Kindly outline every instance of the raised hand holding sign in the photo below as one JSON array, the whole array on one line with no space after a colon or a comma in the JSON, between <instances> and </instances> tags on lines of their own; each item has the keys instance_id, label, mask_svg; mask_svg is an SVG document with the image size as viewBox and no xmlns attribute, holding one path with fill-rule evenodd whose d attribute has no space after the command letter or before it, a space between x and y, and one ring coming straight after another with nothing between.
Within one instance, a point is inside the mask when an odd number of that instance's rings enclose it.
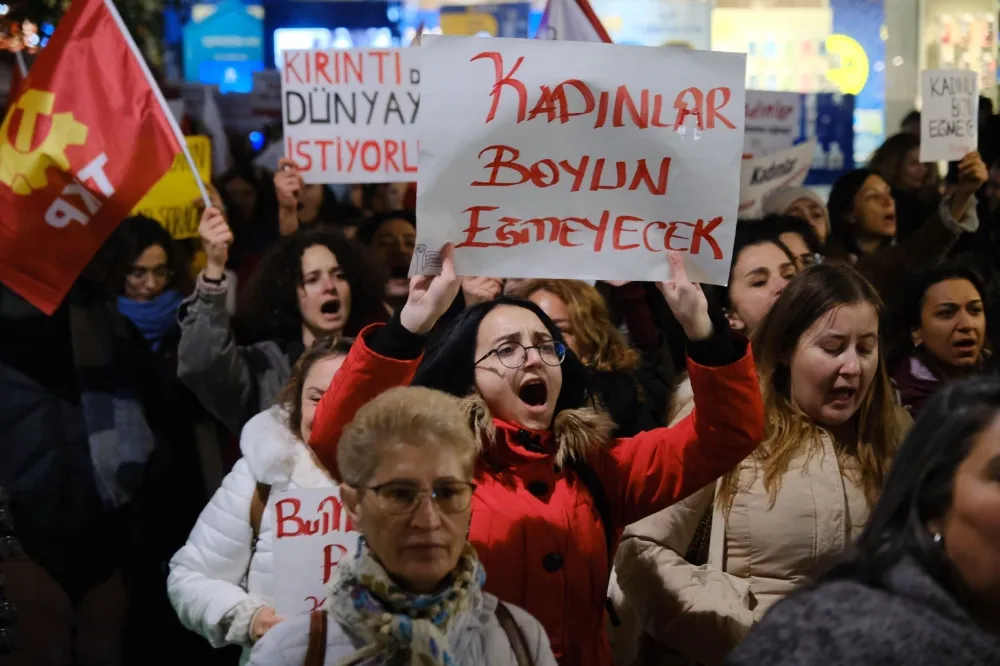
<instances>
[{"instance_id":1,"label":"raised hand holding sign","mask_svg":"<svg viewBox=\"0 0 1000 666\"><path fill-rule=\"evenodd\" d=\"M454 264L454 247L450 244L446 244L441 253L442 262L440 274L435 276L418 276L411 278L409 296L400 313L400 321L405 328L414 334L426 334L431 330L441 316L448 310L461 288L461 279L456 276Z\"/></svg>"},{"instance_id":2,"label":"raised hand holding sign","mask_svg":"<svg viewBox=\"0 0 1000 666\"><path fill-rule=\"evenodd\" d=\"M689 280L683 258L679 253L671 252L668 257L672 273L672 279L657 284L671 311L682 326L688 339L692 341L704 340L712 336L713 326L708 311L707 299L700 285Z\"/></svg>"}]
</instances>

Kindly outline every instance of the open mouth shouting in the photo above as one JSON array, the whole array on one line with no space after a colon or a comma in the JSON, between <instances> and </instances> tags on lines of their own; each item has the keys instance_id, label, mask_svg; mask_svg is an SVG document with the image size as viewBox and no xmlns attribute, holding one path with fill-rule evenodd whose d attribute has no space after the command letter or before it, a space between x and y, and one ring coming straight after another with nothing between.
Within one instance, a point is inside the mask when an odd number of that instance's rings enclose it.
<instances>
[{"instance_id":1,"label":"open mouth shouting","mask_svg":"<svg viewBox=\"0 0 1000 666\"><path fill-rule=\"evenodd\" d=\"M548 388L544 380L539 377L531 377L526 379L519 389L518 396L521 401L533 415L542 415L546 411L548 400Z\"/></svg>"},{"instance_id":2,"label":"open mouth shouting","mask_svg":"<svg viewBox=\"0 0 1000 666\"><path fill-rule=\"evenodd\" d=\"M325 320L330 321L338 320L342 318L342 305L339 298L334 297L323 302L320 307L321 314Z\"/></svg>"},{"instance_id":3,"label":"open mouth shouting","mask_svg":"<svg viewBox=\"0 0 1000 666\"><path fill-rule=\"evenodd\" d=\"M975 357L977 354L977 349L978 345L976 339L971 337L964 337L954 341L952 345L958 355L963 358L970 357Z\"/></svg>"},{"instance_id":4,"label":"open mouth shouting","mask_svg":"<svg viewBox=\"0 0 1000 666\"><path fill-rule=\"evenodd\" d=\"M840 408L847 408L852 405L858 391L857 387L849 386L840 386L832 389L828 392L829 402L834 406Z\"/></svg>"}]
</instances>

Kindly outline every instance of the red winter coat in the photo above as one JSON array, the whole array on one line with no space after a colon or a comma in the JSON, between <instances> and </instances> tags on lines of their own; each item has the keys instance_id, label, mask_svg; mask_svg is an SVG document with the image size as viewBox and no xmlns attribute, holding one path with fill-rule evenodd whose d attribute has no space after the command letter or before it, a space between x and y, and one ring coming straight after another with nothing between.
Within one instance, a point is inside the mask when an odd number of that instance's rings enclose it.
<instances>
[{"instance_id":1,"label":"red winter coat","mask_svg":"<svg viewBox=\"0 0 1000 666\"><path fill-rule=\"evenodd\" d=\"M482 400L465 400L474 429L493 440L477 466L469 537L487 572L486 590L505 601L522 607L543 623L557 658L565 666L611 666L612 659L603 619L610 570L605 534L589 491L569 470L557 464L573 454L582 455L598 475L610 503L616 541L623 528L674 503L714 481L751 453L763 437L763 409L756 370L747 342L741 338L735 342L746 350L740 361L715 369L687 361L697 410L674 427L647 431L632 438L607 441L610 419L590 409L565 410L556 417L552 431L532 434L490 417ZM374 326L363 332L317 408L310 445L337 479L336 450L340 434L361 406L388 388L408 384L421 360L402 361L379 356L364 343ZM535 439L530 449L521 444L527 435Z\"/></svg>"}]
</instances>

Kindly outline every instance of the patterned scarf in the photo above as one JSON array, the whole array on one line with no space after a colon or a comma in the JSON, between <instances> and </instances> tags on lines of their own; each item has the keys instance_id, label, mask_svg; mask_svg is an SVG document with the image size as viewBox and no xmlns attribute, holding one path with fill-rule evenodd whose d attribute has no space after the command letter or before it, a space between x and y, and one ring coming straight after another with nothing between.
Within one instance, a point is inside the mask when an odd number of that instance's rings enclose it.
<instances>
[{"instance_id":1,"label":"patterned scarf","mask_svg":"<svg viewBox=\"0 0 1000 666\"><path fill-rule=\"evenodd\" d=\"M455 666L457 662L452 652L447 636L462 613L478 604L485 581L485 572L472 546L467 544L455 569L443 588L432 594L419 595L406 592L396 584L373 555L362 535L355 558L341 562L334 571L329 590L328 609L339 622L361 636L369 644L344 663L353 663L371 656L375 650L394 656L407 657L410 666Z\"/></svg>"}]
</instances>

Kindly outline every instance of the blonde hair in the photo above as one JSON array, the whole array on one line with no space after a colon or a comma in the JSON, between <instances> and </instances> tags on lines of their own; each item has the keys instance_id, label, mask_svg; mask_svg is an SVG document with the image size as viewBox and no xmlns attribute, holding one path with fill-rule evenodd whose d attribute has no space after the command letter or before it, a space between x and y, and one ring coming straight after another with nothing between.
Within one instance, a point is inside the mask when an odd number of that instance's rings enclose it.
<instances>
[{"instance_id":1,"label":"blonde hair","mask_svg":"<svg viewBox=\"0 0 1000 666\"><path fill-rule=\"evenodd\" d=\"M511 295L527 298L540 291L547 291L560 299L568 306L569 322L579 350L579 357L586 365L599 371L625 371L635 369L640 359L639 354L628 345L624 337L611 321L609 311L601 294L592 286L579 280L550 280L532 279L519 284L511 291Z\"/></svg>"},{"instance_id":2,"label":"blonde hair","mask_svg":"<svg viewBox=\"0 0 1000 666\"><path fill-rule=\"evenodd\" d=\"M395 387L383 393L362 407L345 429L338 445L337 458L341 477L347 483L354 486L363 485L371 479L385 452L402 444L417 447L433 444L449 447L459 459L463 469L471 479L478 449L466 416L454 397L439 391L422 387Z\"/></svg>"},{"instance_id":3,"label":"blonde hair","mask_svg":"<svg viewBox=\"0 0 1000 666\"><path fill-rule=\"evenodd\" d=\"M860 303L870 303L881 317L883 306L875 288L851 267L821 264L808 269L793 280L777 300L755 334L753 348L758 371L766 419L764 440L747 461L723 477L717 499L728 512L736 494L746 488L739 486L740 470L748 466L757 473L761 473L773 507L783 477L792 459L818 444L824 429L791 401L790 365L802 335L819 319L839 307ZM904 428L897 417L893 390L886 370L882 333L880 329L879 359L873 380L854 418L857 422L858 444L837 454L855 458L857 471L844 470L856 477L870 507L875 504L883 486L892 455L902 439Z\"/></svg>"}]
</instances>

